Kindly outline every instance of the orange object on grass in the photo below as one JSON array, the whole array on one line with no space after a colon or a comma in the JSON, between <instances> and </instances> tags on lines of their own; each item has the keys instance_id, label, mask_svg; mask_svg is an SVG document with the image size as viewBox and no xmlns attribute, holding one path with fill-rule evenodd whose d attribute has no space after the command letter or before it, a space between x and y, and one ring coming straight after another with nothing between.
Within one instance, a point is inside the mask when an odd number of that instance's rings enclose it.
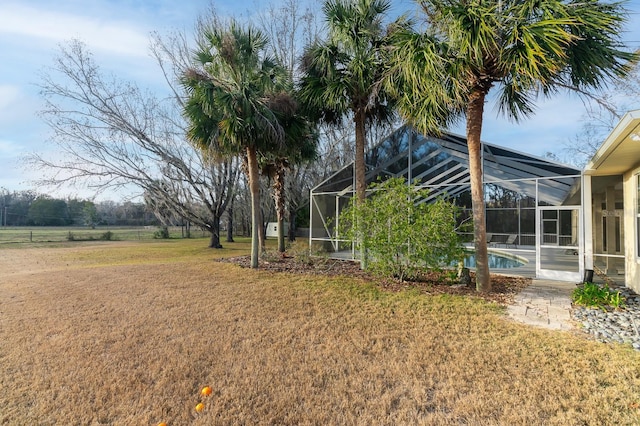
<instances>
[{"instance_id":1,"label":"orange object on grass","mask_svg":"<svg viewBox=\"0 0 640 426\"><path fill-rule=\"evenodd\" d=\"M202 388L201 393L204 396L208 396L212 393L212 389L208 386L206 386Z\"/></svg>"}]
</instances>

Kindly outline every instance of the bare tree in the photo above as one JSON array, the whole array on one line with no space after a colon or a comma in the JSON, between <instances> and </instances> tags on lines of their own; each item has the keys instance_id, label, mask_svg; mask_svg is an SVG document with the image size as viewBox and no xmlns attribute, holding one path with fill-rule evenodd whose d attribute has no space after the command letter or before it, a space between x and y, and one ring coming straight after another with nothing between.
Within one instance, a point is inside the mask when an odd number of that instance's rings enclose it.
<instances>
[{"instance_id":1,"label":"bare tree","mask_svg":"<svg viewBox=\"0 0 640 426\"><path fill-rule=\"evenodd\" d=\"M590 160L604 140L627 111L640 108L640 64L636 64L632 71L622 80L616 81L612 89L601 93L587 93L583 94L584 103L586 111L582 118L583 123L579 132L564 143L560 153L548 153L576 166L583 167Z\"/></svg>"},{"instance_id":2,"label":"bare tree","mask_svg":"<svg viewBox=\"0 0 640 426\"><path fill-rule=\"evenodd\" d=\"M320 12L319 7L316 11L304 3L297 0L281 0L278 4L270 3L264 12L257 15L258 24L271 40L272 53L288 71L292 79L296 79L296 73L301 55L305 46L309 45L319 37L321 30L321 26L317 18Z\"/></svg>"},{"instance_id":3,"label":"bare tree","mask_svg":"<svg viewBox=\"0 0 640 426\"><path fill-rule=\"evenodd\" d=\"M238 172L237 163L232 160L221 162L187 142L185 135L185 125L180 112L182 93L172 84L172 75L186 64L188 50L183 37L173 37L166 45L156 36L152 50L166 78L173 95L163 101L134 85L103 74L84 45L76 40L63 47L53 66L43 77L40 87L46 103L41 115L52 131L52 139L59 155L52 158L34 152L26 160L34 167L51 171L50 175L37 182L44 185L82 184L97 191L134 186L185 219L212 233L210 247L220 247L220 219L234 193Z\"/></svg>"}]
</instances>

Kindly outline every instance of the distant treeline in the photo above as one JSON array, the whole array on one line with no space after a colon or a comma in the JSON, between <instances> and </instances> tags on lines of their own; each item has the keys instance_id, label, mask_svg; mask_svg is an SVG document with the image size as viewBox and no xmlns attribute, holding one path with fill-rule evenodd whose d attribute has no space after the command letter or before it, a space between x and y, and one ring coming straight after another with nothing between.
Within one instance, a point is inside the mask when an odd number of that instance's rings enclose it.
<instances>
[{"instance_id":1,"label":"distant treeline","mask_svg":"<svg viewBox=\"0 0 640 426\"><path fill-rule=\"evenodd\" d=\"M55 198L30 191L10 192L0 189L0 226L97 226L101 225L120 226L132 226L159 225L158 221L152 212L148 210L144 203L124 202L120 203L109 201L95 203L89 200L75 199L63 199Z\"/></svg>"}]
</instances>

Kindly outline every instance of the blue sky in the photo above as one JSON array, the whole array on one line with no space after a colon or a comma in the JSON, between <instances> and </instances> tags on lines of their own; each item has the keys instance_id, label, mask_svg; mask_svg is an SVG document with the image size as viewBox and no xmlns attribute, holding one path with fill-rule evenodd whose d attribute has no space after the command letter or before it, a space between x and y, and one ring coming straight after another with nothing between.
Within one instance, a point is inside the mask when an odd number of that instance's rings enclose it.
<instances>
[{"instance_id":1,"label":"blue sky","mask_svg":"<svg viewBox=\"0 0 640 426\"><path fill-rule=\"evenodd\" d=\"M24 169L20 159L26 153L37 151L46 153L53 148L47 144L49 131L36 114L43 106L38 94L39 73L52 63L59 45L73 38L84 41L100 66L123 79L135 81L142 86L159 87L163 81L160 72L148 53L149 35L153 30L164 34L176 29L190 32L198 15L208 9L210 0L55 0L1 0L0 9L0 187L13 191L33 188L29 181L39 172ZM563 94L551 99L539 102L536 115L516 125L497 116L492 104L487 104L483 140L536 155L543 155L546 151L558 152L562 142L577 134L584 109L581 101L574 96ZM220 15L249 15L264 8L269 2L261 1L224 0L213 2ZM623 38L633 48L640 48L640 0L634 0L626 3L631 15ZM404 6L413 7L409 0L393 1L395 14L401 12ZM465 130L461 128L454 130L461 133Z\"/></svg>"}]
</instances>

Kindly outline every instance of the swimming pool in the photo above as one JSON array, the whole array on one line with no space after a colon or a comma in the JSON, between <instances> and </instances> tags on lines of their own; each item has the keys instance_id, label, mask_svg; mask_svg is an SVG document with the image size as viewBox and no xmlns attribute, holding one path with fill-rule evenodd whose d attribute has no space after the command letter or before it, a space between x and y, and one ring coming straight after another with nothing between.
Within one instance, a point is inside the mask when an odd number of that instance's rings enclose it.
<instances>
[{"instance_id":1,"label":"swimming pool","mask_svg":"<svg viewBox=\"0 0 640 426\"><path fill-rule=\"evenodd\" d=\"M488 257L489 268L492 269L496 268L501 269L514 268L522 266L528 263L528 261L522 257L511 255L507 253L489 252ZM475 268L476 266L475 252L467 252L464 262L464 266L470 268Z\"/></svg>"}]
</instances>

